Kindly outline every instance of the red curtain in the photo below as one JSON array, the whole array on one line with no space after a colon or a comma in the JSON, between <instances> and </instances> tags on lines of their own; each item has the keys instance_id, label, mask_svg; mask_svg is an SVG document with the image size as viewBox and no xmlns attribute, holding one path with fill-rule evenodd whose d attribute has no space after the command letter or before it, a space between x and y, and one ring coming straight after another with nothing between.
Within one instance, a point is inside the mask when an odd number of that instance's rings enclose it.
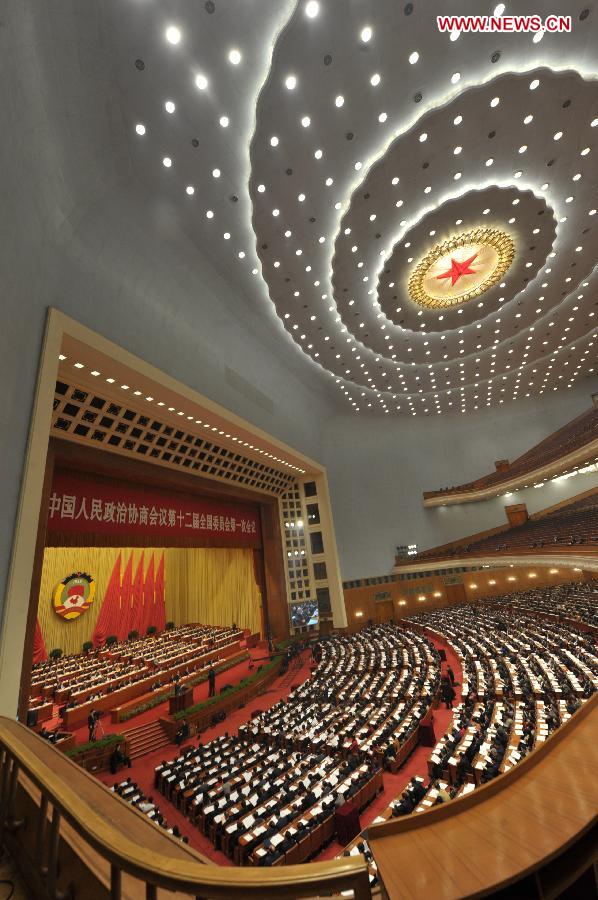
<instances>
[{"instance_id":1,"label":"red curtain","mask_svg":"<svg viewBox=\"0 0 598 900\"><path fill-rule=\"evenodd\" d=\"M130 631L132 630L132 608L131 604L133 588L133 571L132 553L127 562L121 585L120 598L120 618L118 628L118 634L119 640L126 640Z\"/></svg>"},{"instance_id":2,"label":"red curtain","mask_svg":"<svg viewBox=\"0 0 598 900\"><path fill-rule=\"evenodd\" d=\"M162 553L155 578L155 602L154 606L155 614L155 624L159 633L165 629L166 614L165 607L165 591L164 568L164 553Z\"/></svg>"},{"instance_id":3,"label":"red curtain","mask_svg":"<svg viewBox=\"0 0 598 900\"><path fill-rule=\"evenodd\" d=\"M142 552L140 560L137 567L132 589L131 630L137 630L141 637L145 631L143 624L145 618L144 611L144 580L143 576L144 562L144 553Z\"/></svg>"},{"instance_id":4,"label":"red curtain","mask_svg":"<svg viewBox=\"0 0 598 900\"><path fill-rule=\"evenodd\" d=\"M121 586L120 582L121 566L121 554L119 554L114 565L110 579L92 637L94 647L102 647L108 635L119 635L120 609L119 603Z\"/></svg>"},{"instance_id":5,"label":"red curtain","mask_svg":"<svg viewBox=\"0 0 598 900\"><path fill-rule=\"evenodd\" d=\"M33 663L36 664L45 661L48 657L43 636L41 630L38 618L36 619L36 623L33 646Z\"/></svg>"},{"instance_id":6,"label":"red curtain","mask_svg":"<svg viewBox=\"0 0 598 900\"><path fill-rule=\"evenodd\" d=\"M154 571L154 555L152 554L147 571L144 584L143 621L139 630L141 634L145 634L149 626L156 626L154 607L154 582L155 578Z\"/></svg>"}]
</instances>

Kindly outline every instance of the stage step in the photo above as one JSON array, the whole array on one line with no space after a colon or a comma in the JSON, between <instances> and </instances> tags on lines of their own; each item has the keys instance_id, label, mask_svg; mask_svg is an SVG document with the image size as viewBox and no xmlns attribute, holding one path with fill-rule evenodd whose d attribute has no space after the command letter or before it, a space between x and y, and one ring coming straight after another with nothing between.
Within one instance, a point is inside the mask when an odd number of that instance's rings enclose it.
<instances>
[{"instance_id":1,"label":"stage step","mask_svg":"<svg viewBox=\"0 0 598 900\"><path fill-rule=\"evenodd\" d=\"M170 743L168 737L159 722L155 721L131 729L123 732L129 743L129 751L131 759L135 759L166 746Z\"/></svg>"}]
</instances>

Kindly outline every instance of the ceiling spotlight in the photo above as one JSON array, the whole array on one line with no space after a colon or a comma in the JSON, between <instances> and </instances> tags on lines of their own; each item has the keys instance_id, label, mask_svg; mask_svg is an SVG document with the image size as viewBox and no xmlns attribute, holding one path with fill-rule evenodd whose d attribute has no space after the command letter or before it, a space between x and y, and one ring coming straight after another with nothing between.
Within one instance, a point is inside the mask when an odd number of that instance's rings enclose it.
<instances>
[{"instance_id":1,"label":"ceiling spotlight","mask_svg":"<svg viewBox=\"0 0 598 900\"><path fill-rule=\"evenodd\" d=\"M453 151L454 155L459 155L462 151L462 147L460 146L456 146Z\"/></svg>"},{"instance_id":2,"label":"ceiling spotlight","mask_svg":"<svg viewBox=\"0 0 598 900\"><path fill-rule=\"evenodd\" d=\"M460 81L461 77L461 75L459 72L455 72L451 77L451 82L452 84L456 84Z\"/></svg>"},{"instance_id":3,"label":"ceiling spotlight","mask_svg":"<svg viewBox=\"0 0 598 900\"><path fill-rule=\"evenodd\" d=\"M490 105L492 108L496 107L499 103L500 102L500 98L499 97L495 97L491 100Z\"/></svg>"},{"instance_id":4,"label":"ceiling spotlight","mask_svg":"<svg viewBox=\"0 0 598 900\"><path fill-rule=\"evenodd\" d=\"M138 123L135 127L135 130L138 135L143 136L146 132L146 128L142 123Z\"/></svg>"},{"instance_id":5,"label":"ceiling spotlight","mask_svg":"<svg viewBox=\"0 0 598 900\"><path fill-rule=\"evenodd\" d=\"M553 139L556 141L560 140L563 134L563 132L562 131L558 131L554 134Z\"/></svg>"},{"instance_id":6,"label":"ceiling spotlight","mask_svg":"<svg viewBox=\"0 0 598 900\"><path fill-rule=\"evenodd\" d=\"M488 158L485 163L486 166L488 167L492 165L494 161L493 158Z\"/></svg>"},{"instance_id":7,"label":"ceiling spotlight","mask_svg":"<svg viewBox=\"0 0 598 900\"><path fill-rule=\"evenodd\" d=\"M495 17L499 17L503 15L505 8L505 4L503 3L499 3L495 8L493 14Z\"/></svg>"},{"instance_id":8,"label":"ceiling spotlight","mask_svg":"<svg viewBox=\"0 0 598 900\"><path fill-rule=\"evenodd\" d=\"M174 112L176 108L175 103L169 100L165 102L165 110L170 114L174 113Z\"/></svg>"},{"instance_id":9,"label":"ceiling spotlight","mask_svg":"<svg viewBox=\"0 0 598 900\"><path fill-rule=\"evenodd\" d=\"M311 122L311 120L309 116L304 116L301 120L301 125L305 128L310 126Z\"/></svg>"},{"instance_id":10,"label":"ceiling spotlight","mask_svg":"<svg viewBox=\"0 0 598 900\"><path fill-rule=\"evenodd\" d=\"M413 51L409 56L408 61L409 59L409 63L413 65L417 63L419 59L419 52L417 51Z\"/></svg>"},{"instance_id":11,"label":"ceiling spotlight","mask_svg":"<svg viewBox=\"0 0 598 900\"><path fill-rule=\"evenodd\" d=\"M192 185L188 185L186 188L186 193L191 196L192 195L193 195L195 190L193 186Z\"/></svg>"},{"instance_id":12,"label":"ceiling spotlight","mask_svg":"<svg viewBox=\"0 0 598 900\"><path fill-rule=\"evenodd\" d=\"M463 117L460 115L459 115L454 118L453 123L456 127L457 126L462 123Z\"/></svg>"},{"instance_id":13,"label":"ceiling spotlight","mask_svg":"<svg viewBox=\"0 0 598 900\"><path fill-rule=\"evenodd\" d=\"M370 41L372 37L373 32L371 26L367 26L362 29L360 34L360 38L362 42L366 43Z\"/></svg>"},{"instance_id":14,"label":"ceiling spotlight","mask_svg":"<svg viewBox=\"0 0 598 900\"><path fill-rule=\"evenodd\" d=\"M207 210L206 212L206 216L208 219L212 219L214 216L214 214L212 210Z\"/></svg>"},{"instance_id":15,"label":"ceiling spotlight","mask_svg":"<svg viewBox=\"0 0 598 900\"><path fill-rule=\"evenodd\" d=\"M229 123L229 119L228 116L221 116L219 120L220 125L224 128L228 127Z\"/></svg>"},{"instance_id":16,"label":"ceiling spotlight","mask_svg":"<svg viewBox=\"0 0 598 900\"><path fill-rule=\"evenodd\" d=\"M237 49L230 49L228 56L229 62L234 65L238 65L241 61L241 52Z\"/></svg>"},{"instance_id":17,"label":"ceiling spotlight","mask_svg":"<svg viewBox=\"0 0 598 900\"><path fill-rule=\"evenodd\" d=\"M533 115L529 114L523 120L526 125L531 123L533 119Z\"/></svg>"},{"instance_id":18,"label":"ceiling spotlight","mask_svg":"<svg viewBox=\"0 0 598 900\"><path fill-rule=\"evenodd\" d=\"M172 165L172 161L170 157L164 157L162 161L163 165L167 168L170 168Z\"/></svg>"},{"instance_id":19,"label":"ceiling spotlight","mask_svg":"<svg viewBox=\"0 0 598 900\"><path fill-rule=\"evenodd\" d=\"M200 73L195 77L195 83L198 89L203 90L207 88L208 84L208 80L206 76Z\"/></svg>"},{"instance_id":20,"label":"ceiling spotlight","mask_svg":"<svg viewBox=\"0 0 598 900\"><path fill-rule=\"evenodd\" d=\"M319 11L319 3L315 0L308 0L305 6L305 14L310 18L314 18L318 15Z\"/></svg>"},{"instance_id":21,"label":"ceiling spotlight","mask_svg":"<svg viewBox=\"0 0 598 900\"><path fill-rule=\"evenodd\" d=\"M375 73L370 77L370 82L372 86L377 86L380 82L381 78L380 74L376 73Z\"/></svg>"},{"instance_id":22,"label":"ceiling spotlight","mask_svg":"<svg viewBox=\"0 0 598 900\"><path fill-rule=\"evenodd\" d=\"M344 98L342 95L338 95L335 99L335 104L337 108L341 108L344 104Z\"/></svg>"},{"instance_id":23,"label":"ceiling spotlight","mask_svg":"<svg viewBox=\"0 0 598 900\"><path fill-rule=\"evenodd\" d=\"M285 86L288 90L292 90L296 87L297 81L296 77L293 75L289 75L285 80Z\"/></svg>"},{"instance_id":24,"label":"ceiling spotlight","mask_svg":"<svg viewBox=\"0 0 598 900\"><path fill-rule=\"evenodd\" d=\"M165 35L168 42L175 45L179 43L181 39L181 33L178 27L174 26L169 26L166 30Z\"/></svg>"},{"instance_id":25,"label":"ceiling spotlight","mask_svg":"<svg viewBox=\"0 0 598 900\"><path fill-rule=\"evenodd\" d=\"M585 156L589 154L590 152L590 147L587 147L582 150L580 155ZM142 132L137 132L140 133L144 133Z\"/></svg>"},{"instance_id":26,"label":"ceiling spotlight","mask_svg":"<svg viewBox=\"0 0 598 900\"><path fill-rule=\"evenodd\" d=\"M279 138L276 136L272 136L270 139L270 143L272 147L277 147L279 143Z\"/></svg>"},{"instance_id":27,"label":"ceiling spotlight","mask_svg":"<svg viewBox=\"0 0 598 900\"><path fill-rule=\"evenodd\" d=\"M535 79L531 81L529 86L530 90L535 90L539 85L540 84L539 79Z\"/></svg>"},{"instance_id":28,"label":"ceiling spotlight","mask_svg":"<svg viewBox=\"0 0 598 900\"><path fill-rule=\"evenodd\" d=\"M317 159L321 159L323 154L323 152L321 149L317 149L314 153L314 157Z\"/></svg>"},{"instance_id":29,"label":"ceiling spotlight","mask_svg":"<svg viewBox=\"0 0 598 900\"><path fill-rule=\"evenodd\" d=\"M216 168L214 168L212 172L213 177L215 178L219 178L221 174L221 173L220 169Z\"/></svg>"},{"instance_id":30,"label":"ceiling spotlight","mask_svg":"<svg viewBox=\"0 0 598 900\"><path fill-rule=\"evenodd\" d=\"M381 113L380 113L378 117L378 121L381 123L384 123L387 119L388 118L387 113L383 112Z\"/></svg>"},{"instance_id":31,"label":"ceiling spotlight","mask_svg":"<svg viewBox=\"0 0 598 900\"><path fill-rule=\"evenodd\" d=\"M426 132L422 132L419 136L419 141L423 143L424 142L426 141L428 136Z\"/></svg>"},{"instance_id":32,"label":"ceiling spotlight","mask_svg":"<svg viewBox=\"0 0 598 900\"><path fill-rule=\"evenodd\" d=\"M539 31L534 34L532 41L537 44L541 41L544 35L544 31Z\"/></svg>"}]
</instances>

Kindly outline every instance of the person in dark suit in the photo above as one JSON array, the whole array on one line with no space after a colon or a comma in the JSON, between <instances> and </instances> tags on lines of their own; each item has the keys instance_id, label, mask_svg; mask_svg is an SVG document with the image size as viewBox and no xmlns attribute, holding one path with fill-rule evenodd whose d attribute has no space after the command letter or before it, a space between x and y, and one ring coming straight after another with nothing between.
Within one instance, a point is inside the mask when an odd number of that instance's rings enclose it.
<instances>
[{"instance_id":1,"label":"person in dark suit","mask_svg":"<svg viewBox=\"0 0 598 900\"><path fill-rule=\"evenodd\" d=\"M95 741L96 737L97 713L93 710L91 710L88 716L87 722L88 726L88 738L89 742Z\"/></svg>"},{"instance_id":2,"label":"person in dark suit","mask_svg":"<svg viewBox=\"0 0 598 900\"><path fill-rule=\"evenodd\" d=\"M216 677L214 668L211 665L208 674L208 679L209 691L208 696L212 698L215 694L215 681Z\"/></svg>"}]
</instances>

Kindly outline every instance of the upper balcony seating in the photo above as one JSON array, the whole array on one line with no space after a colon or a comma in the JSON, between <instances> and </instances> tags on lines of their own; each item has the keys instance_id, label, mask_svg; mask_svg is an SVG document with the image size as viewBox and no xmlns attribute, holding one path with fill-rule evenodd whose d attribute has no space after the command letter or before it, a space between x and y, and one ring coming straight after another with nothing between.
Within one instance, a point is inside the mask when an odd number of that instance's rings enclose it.
<instances>
[{"instance_id":1,"label":"upper balcony seating","mask_svg":"<svg viewBox=\"0 0 598 900\"><path fill-rule=\"evenodd\" d=\"M441 488L424 494L426 499L476 491L492 487L500 488L502 484L509 482L513 479L533 472L568 455L590 443L598 438L598 405L593 407L552 434L513 461L505 468L493 472L472 481L455 486Z\"/></svg>"}]
</instances>

